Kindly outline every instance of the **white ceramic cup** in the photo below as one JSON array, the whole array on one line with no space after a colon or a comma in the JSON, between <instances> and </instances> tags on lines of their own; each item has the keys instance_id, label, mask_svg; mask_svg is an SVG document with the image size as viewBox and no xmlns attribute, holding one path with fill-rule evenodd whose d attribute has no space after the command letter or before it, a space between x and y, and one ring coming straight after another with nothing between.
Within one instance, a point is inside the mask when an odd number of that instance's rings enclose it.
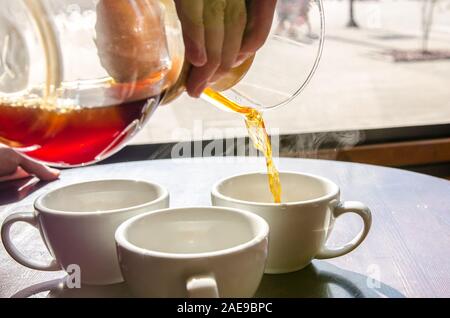
<instances>
[{"instance_id":1,"label":"white ceramic cup","mask_svg":"<svg viewBox=\"0 0 450 318\"><path fill-rule=\"evenodd\" d=\"M211 207L193 207L157 211L135 217L127 221L118 228L116 235L118 254L123 276L135 296L156 298L163 297L203 297L207 298L222 297L253 297L263 276L267 255L269 227L261 217L248 212L234 209Z\"/></svg>"},{"instance_id":2,"label":"white ceramic cup","mask_svg":"<svg viewBox=\"0 0 450 318\"><path fill-rule=\"evenodd\" d=\"M281 172L280 176L282 191L282 204L275 204L268 188L268 179L267 174L261 173L244 174L225 179L215 184L212 190L212 202L214 206L237 208L252 212L264 218L270 226L269 253L265 272L271 274L292 272L304 268L314 259L324 259L337 257L349 253L362 243L368 233L371 226L371 212L363 203L350 201L346 202L340 202L340 191L338 185L327 179L313 175L290 172ZM335 219L345 213L357 213L362 218L364 225L360 233L348 243L338 248L331 249L326 246L326 242L334 225Z\"/></svg>"},{"instance_id":3,"label":"white ceramic cup","mask_svg":"<svg viewBox=\"0 0 450 318\"><path fill-rule=\"evenodd\" d=\"M130 180L103 180L76 184L63 187L52 191L39 197L34 204L34 212L14 214L5 219L1 229L1 236L5 249L18 263L33 269L47 271L55 271L64 270L73 265L79 266L82 284L99 285L118 283L123 281L117 259L114 237L115 232L119 225L128 219L142 213L169 207L169 192L161 186L149 182ZM21 253L12 242L10 235L11 226L17 222L26 222L39 229L42 238L53 258L51 262L45 264L29 258Z\"/></svg>"}]
</instances>

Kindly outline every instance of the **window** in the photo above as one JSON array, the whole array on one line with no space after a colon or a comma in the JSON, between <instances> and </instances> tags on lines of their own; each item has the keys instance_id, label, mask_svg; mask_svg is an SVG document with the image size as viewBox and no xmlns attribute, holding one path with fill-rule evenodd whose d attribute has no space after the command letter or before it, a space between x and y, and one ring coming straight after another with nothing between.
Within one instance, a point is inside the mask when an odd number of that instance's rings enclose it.
<instances>
[{"instance_id":1,"label":"window","mask_svg":"<svg viewBox=\"0 0 450 318\"><path fill-rule=\"evenodd\" d=\"M346 27L349 20L349 0L324 0L327 28L325 45L321 64L311 83L301 95L289 105L266 113L267 126L278 131L283 135L317 132L346 131L445 124L450 123L450 60L443 57L450 55L450 1L442 0L354 1L354 20L359 27ZM132 142L138 144L178 142L181 134L173 132L180 128L187 132L186 139L195 138L194 129L223 128L236 128L237 134L245 134L242 117L219 110L202 101L182 97L171 105L159 108L145 129ZM423 56L423 61L396 62L393 58L411 58L423 48L423 11L427 20L431 16L427 48L430 54Z\"/></svg>"}]
</instances>

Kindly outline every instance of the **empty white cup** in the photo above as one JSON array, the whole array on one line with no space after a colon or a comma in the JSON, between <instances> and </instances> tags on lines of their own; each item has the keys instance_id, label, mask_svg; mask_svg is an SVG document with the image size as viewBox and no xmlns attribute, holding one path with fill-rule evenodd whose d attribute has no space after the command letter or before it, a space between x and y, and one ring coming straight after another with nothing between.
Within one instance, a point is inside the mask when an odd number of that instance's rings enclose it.
<instances>
[{"instance_id":1,"label":"empty white cup","mask_svg":"<svg viewBox=\"0 0 450 318\"><path fill-rule=\"evenodd\" d=\"M360 202L348 201L344 202L340 201L340 189L335 183L325 178L317 176L292 172L280 172L280 178L282 189L282 204L273 203L273 198L269 190L267 174L263 173L242 174L219 181L212 189L212 202L214 206L237 208L252 212L264 218L270 227L269 252L266 273L284 273L296 271L305 267L314 259L324 259L337 257L349 253L362 243L368 233L371 226L371 213L367 206ZM351 241L340 247L332 249L326 246L326 242L333 228L334 220L345 213L355 213L363 219L363 228Z\"/></svg>"},{"instance_id":2,"label":"empty white cup","mask_svg":"<svg viewBox=\"0 0 450 318\"><path fill-rule=\"evenodd\" d=\"M169 206L169 194L167 190L159 185L143 181L125 180L101 180L70 185L52 191L39 197L34 203L34 212L12 214L4 222L1 229L1 237L6 250L18 263L33 269L47 271L55 271L64 270L73 265L79 266L82 283L87 284L98 285L118 283L123 281L117 258L114 236L117 227L126 220L137 215L154 210L166 208ZM15 246L10 237L11 226L17 222L26 222L39 229L42 238L53 258L51 262L46 264L29 258L21 253Z\"/></svg>"},{"instance_id":3,"label":"empty white cup","mask_svg":"<svg viewBox=\"0 0 450 318\"><path fill-rule=\"evenodd\" d=\"M269 227L261 217L251 213L235 209L208 207L170 209L148 213L128 220L117 229L116 238L119 260L125 280L134 294L139 297L252 297L260 284L266 262Z\"/></svg>"}]
</instances>

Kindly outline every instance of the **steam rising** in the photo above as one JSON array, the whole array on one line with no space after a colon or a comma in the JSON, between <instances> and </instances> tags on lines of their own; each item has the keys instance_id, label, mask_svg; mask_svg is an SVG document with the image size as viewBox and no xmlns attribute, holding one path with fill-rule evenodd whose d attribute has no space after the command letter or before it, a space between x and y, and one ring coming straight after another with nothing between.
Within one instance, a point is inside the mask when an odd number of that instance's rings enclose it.
<instances>
[{"instance_id":1,"label":"steam rising","mask_svg":"<svg viewBox=\"0 0 450 318\"><path fill-rule=\"evenodd\" d=\"M283 157L311 158L330 159L336 159L338 150L341 149L347 149L352 148L365 139L365 137L363 133L359 131L346 131L344 132L323 132L307 134L286 136L281 138L280 147L280 156Z\"/></svg>"},{"instance_id":2,"label":"steam rising","mask_svg":"<svg viewBox=\"0 0 450 318\"><path fill-rule=\"evenodd\" d=\"M342 132L324 132L295 135L273 136L271 139L275 157L313 158L333 160L337 158L338 151L352 148L365 139L364 133L360 131L346 131ZM186 141L179 143L156 145L153 146L151 151L145 159L167 159L176 157L191 157L212 156L216 157L231 156L243 156L250 157L258 155L248 138L229 138L227 139L221 139L198 141ZM204 151L209 149L213 149L213 151ZM200 150L200 152L194 150Z\"/></svg>"}]
</instances>

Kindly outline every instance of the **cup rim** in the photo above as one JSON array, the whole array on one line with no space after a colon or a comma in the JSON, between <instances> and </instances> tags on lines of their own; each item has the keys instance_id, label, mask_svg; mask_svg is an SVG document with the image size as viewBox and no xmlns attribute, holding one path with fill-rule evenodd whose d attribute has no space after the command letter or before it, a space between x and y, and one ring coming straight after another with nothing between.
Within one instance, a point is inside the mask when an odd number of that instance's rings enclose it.
<instances>
[{"instance_id":1,"label":"cup rim","mask_svg":"<svg viewBox=\"0 0 450 318\"><path fill-rule=\"evenodd\" d=\"M204 206L192 206L194 207L174 208L170 208L153 211L138 215L127 220L118 227L115 233L115 239L117 246L125 249L135 254L160 258L171 259L191 259L208 258L233 254L239 252L256 245L267 238L269 234L269 225L263 218L253 213L240 209L224 207ZM209 252L189 253L174 253L157 251L140 247L130 242L126 237L126 232L132 224L139 220L154 214L160 214L191 210L200 210L205 210L226 211L243 215L258 225L258 233L252 237L252 239L240 244L227 248Z\"/></svg>"},{"instance_id":2,"label":"cup rim","mask_svg":"<svg viewBox=\"0 0 450 318\"><path fill-rule=\"evenodd\" d=\"M79 217L97 215L105 215L131 211L155 205L168 199L169 197L169 191L162 185L149 181L138 179L99 179L82 182L77 182L69 184L53 189L48 192L41 195L35 200L34 205L35 210L45 213L59 215ZM157 189L160 194L156 199L141 204L119 209L113 209L101 211L88 211L84 212L76 211L66 211L48 208L43 203L44 198L52 194L57 191L66 189L73 186L80 185L85 185L100 182L121 182L140 183L145 184Z\"/></svg>"},{"instance_id":3,"label":"cup rim","mask_svg":"<svg viewBox=\"0 0 450 318\"><path fill-rule=\"evenodd\" d=\"M320 176L308 173L297 172L293 171L279 171L279 175L294 175L308 177L318 180L322 182L331 186L332 190L320 197L308 200L298 201L283 202L279 203L269 202L258 202L242 200L231 197L221 193L218 188L226 182L239 177L243 177L255 175L263 175L267 176L267 172L252 172L236 174L228 177L223 178L215 183L211 191L212 196L223 200L239 204L248 206L267 207L277 207L300 206L314 204L325 201L328 201L339 195L340 189L338 185L334 182L327 178Z\"/></svg>"}]
</instances>

